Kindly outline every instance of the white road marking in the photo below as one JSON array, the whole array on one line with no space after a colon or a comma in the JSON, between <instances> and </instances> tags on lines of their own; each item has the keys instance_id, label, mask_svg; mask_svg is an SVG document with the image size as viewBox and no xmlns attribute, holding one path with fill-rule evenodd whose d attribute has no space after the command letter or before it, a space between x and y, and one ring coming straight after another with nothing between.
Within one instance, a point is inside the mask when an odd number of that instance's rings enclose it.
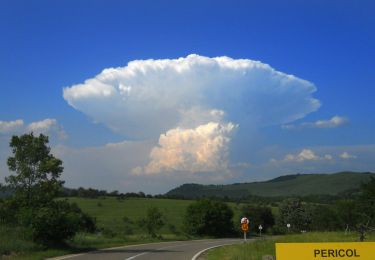
<instances>
[{"instance_id":1,"label":"white road marking","mask_svg":"<svg viewBox=\"0 0 375 260\"><path fill-rule=\"evenodd\" d=\"M177 245L169 246L155 249L154 248L152 252L154 252L162 250L169 248L184 246L188 245L190 244L181 244ZM131 257L129 258L124 259L126 260L130 260L135 259L135 258L146 254L151 253L150 250L149 252L145 252Z\"/></svg>"},{"instance_id":2,"label":"white road marking","mask_svg":"<svg viewBox=\"0 0 375 260\"><path fill-rule=\"evenodd\" d=\"M224 246L228 245L232 245L236 243L228 243L226 244L218 245L206 248L202 250L195 254L191 260L197 260L200 255L209 250L215 248Z\"/></svg>"}]
</instances>

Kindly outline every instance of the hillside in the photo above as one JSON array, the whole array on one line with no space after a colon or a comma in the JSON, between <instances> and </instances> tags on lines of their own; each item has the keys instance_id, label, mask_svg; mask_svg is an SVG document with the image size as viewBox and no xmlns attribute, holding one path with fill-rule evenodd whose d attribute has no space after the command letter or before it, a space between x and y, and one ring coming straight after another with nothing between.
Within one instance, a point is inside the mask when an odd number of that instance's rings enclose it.
<instances>
[{"instance_id":1,"label":"hillside","mask_svg":"<svg viewBox=\"0 0 375 260\"><path fill-rule=\"evenodd\" d=\"M348 191L357 190L362 182L367 182L371 176L375 178L375 173L343 172L331 174L301 174L281 176L271 180L262 182L242 183L223 185L211 185L189 184L185 184L166 193L167 196L174 196L188 198L211 197L220 197L239 198L253 195L265 197L287 196L298 195L296 196L319 195L336 195Z\"/></svg>"}]
</instances>

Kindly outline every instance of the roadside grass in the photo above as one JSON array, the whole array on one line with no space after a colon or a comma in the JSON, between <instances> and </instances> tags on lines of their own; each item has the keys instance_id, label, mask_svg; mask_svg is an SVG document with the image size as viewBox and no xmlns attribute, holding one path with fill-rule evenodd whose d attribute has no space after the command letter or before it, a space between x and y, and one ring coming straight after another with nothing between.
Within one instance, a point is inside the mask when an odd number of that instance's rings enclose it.
<instances>
[{"instance_id":1,"label":"roadside grass","mask_svg":"<svg viewBox=\"0 0 375 260\"><path fill-rule=\"evenodd\" d=\"M310 232L312 233L297 234L261 239L251 242L235 245L221 247L208 251L205 256L207 260L214 260L218 259L223 260L261 260L263 256L268 255L275 256L275 243L284 242L282 243L303 242L351 242L358 241L358 234L354 232L347 234L343 232ZM368 234L365 241L375 241L375 234Z\"/></svg>"}]
</instances>

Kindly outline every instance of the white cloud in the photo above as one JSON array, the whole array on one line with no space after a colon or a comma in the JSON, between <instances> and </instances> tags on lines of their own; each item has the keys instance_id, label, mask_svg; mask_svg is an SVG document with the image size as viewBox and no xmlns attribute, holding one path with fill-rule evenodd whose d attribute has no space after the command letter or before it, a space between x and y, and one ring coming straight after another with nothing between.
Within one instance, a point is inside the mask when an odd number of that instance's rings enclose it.
<instances>
[{"instance_id":1,"label":"white cloud","mask_svg":"<svg viewBox=\"0 0 375 260\"><path fill-rule=\"evenodd\" d=\"M191 129L186 129L178 128L169 130L166 134L160 135L159 141L159 145L153 148L150 154L151 161L143 168L138 167L132 170L134 174L165 174L172 171L196 173L194 172L214 172L218 171L225 172L228 167L228 153L230 137L236 127L233 123L221 124L213 122L208 123Z\"/></svg>"},{"instance_id":2,"label":"white cloud","mask_svg":"<svg viewBox=\"0 0 375 260\"><path fill-rule=\"evenodd\" d=\"M342 152L344 153L340 154L340 158L345 159L356 159L357 157L357 156L350 154L347 152Z\"/></svg>"},{"instance_id":3,"label":"white cloud","mask_svg":"<svg viewBox=\"0 0 375 260\"><path fill-rule=\"evenodd\" d=\"M61 125L59 125L56 119L52 119L48 118L43 120L30 123L27 127L26 131L28 132L32 132L37 135L42 134L40 133L47 134L56 134L59 139L63 139L67 138L67 135Z\"/></svg>"},{"instance_id":4,"label":"white cloud","mask_svg":"<svg viewBox=\"0 0 375 260\"><path fill-rule=\"evenodd\" d=\"M183 127L188 123L190 128L213 121L209 115L211 111L222 111L226 121L239 124L244 132L248 126L262 126L276 124L285 124L304 117L307 114L318 109L320 105L319 101L313 98L312 94L316 89L312 83L277 71L268 65L260 62L246 59L234 59L227 57L220 57L212 58L196 55L190 55L184 58L155 60L138 60L129 62L127 66L123 67L106 69L94 78L88 79L83 83L64 88L63 92L64 98L70 105L88 115L96 122L102 122L112 129L127 136L138 138L156 138L161 134L178 127Z\"/></svg>"},{"instance_id":5,"label":"white cloud","mask_svg":"<svg viewBox=\"0 0 375 260\"><path fill-rule=\"evenodd\" d=\"M323 155L325 156L320 156L316 154L315 153L313 150L309 149L303 149L300 153L296 154L287 154L282 161L287 162L299 162L308 161L327 160L331 160L333 159L332 155L328 154ZM277 162L276 160L272 159L271 158L272 162Z\"/></svg>"},{"instance_id":6,"label":"white cloud","mask_svg":"<svg viewBox=\"0 0 375 260\"><path fill-rule=\"evenodd\" d=\"M39 121L32 122L26 126L21 118L17 120L11 121L0 121L0 134L9 135L26 133L27 132L33 132L36 136L42 133L48 135L56 136L60 139L64 139L68 137L62 126L58 123L56 119L47 118L43 120Z\"/></svg>"},{"instance_id":7,"label":"white cloud","mask_svg":"<svg viewBox=\"0 0 375 260\"><path fill-rule=\"evenodd\" d=\"M283 129L294 129L313 128L334 128L339 127L348 123L350 121L345 117L337 116L333 116L331 119L327 120L319 120L315 122L308 122L302 123L298 125L291 124L283 125L282 126Z\"/></svg>"},{"instance_id":8,"label":"white cloud","mask_svg":"<svg viewBox=\"0 0 375 260\"><path fill-rule=\"evenodd\" d=\"M0 134L5 134L17 132L21 130L23 128L24 124L23 120L19 119L18 120L10 121L0 121Z\"/></svg>"}]
</instances>

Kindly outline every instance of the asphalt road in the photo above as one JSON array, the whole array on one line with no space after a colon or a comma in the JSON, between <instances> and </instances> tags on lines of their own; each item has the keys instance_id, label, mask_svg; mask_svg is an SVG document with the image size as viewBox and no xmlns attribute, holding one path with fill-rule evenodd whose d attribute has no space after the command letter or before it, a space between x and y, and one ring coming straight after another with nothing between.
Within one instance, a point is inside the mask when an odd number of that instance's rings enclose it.
<instances>
[{"instance_id":1,"label":"asphalt road","mask_svg":"<svg viewBox=\"0 0 375 260\"><path fill-rule=\"evenodd\" d=\"M198 253L206 249L223 245L241 243L244 241L240 239L210 239L208 240L178 241L172 242L166 242L145 244L120 247L90 252L81 254L58 257L52 259L57 260L65 259L80 260L94 260L98 259L113 260L121 259L122 260L171 260L185 260L197 259L201 259L197 257Z\"/></svg>"}]
</instances>

